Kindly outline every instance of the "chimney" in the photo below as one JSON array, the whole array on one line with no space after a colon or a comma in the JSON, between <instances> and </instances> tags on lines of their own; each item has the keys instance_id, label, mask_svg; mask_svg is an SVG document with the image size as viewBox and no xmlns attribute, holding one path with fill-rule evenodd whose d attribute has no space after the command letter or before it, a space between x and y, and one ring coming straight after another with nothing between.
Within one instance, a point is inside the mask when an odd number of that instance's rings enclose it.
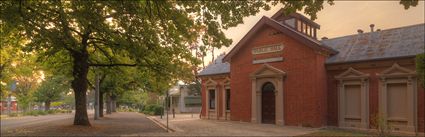
<instances>
[{"instance_id":1,"label":"chimney","mask_svg":"<svg viewBox=\"0 0 425 137\"><path fill-rule=\"evenodd\" d=\"M375 25L374 24L370 24L371 32L374 32L374 27Z\"/></svg>"},{"instance_id":2,"label":"chimney","mask_svg":"<svg viewBox=\"0 0 425 137\"><path fill-rule=\"evenodd\" d=\"M324 40L329 39L327 37L323 37L320 39Z\"/></svg>"},{"instance_id":3,"label":"chimney","mask_svg":"<svg viewBox=\"0 0 425 137\"><path fill-rule=\"evenodd\" d=\"M363 32L363 30L359 29L356 31L360 34L364 33Z\"/></svg>"}]
</instances>

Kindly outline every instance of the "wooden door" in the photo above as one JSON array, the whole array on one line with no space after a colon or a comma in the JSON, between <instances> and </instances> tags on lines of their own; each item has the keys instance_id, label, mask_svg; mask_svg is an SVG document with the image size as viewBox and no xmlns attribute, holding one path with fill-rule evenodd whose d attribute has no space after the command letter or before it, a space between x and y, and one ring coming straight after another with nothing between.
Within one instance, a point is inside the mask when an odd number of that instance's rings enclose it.
<instances>
[{"instance_id":1,"label":"wooden door","mask_svg":"<svg viewBox=\"0 0 425 137\"><path fill-rule=\"evenodd\" d=\"M262 115L262 123L273 124L275 124L275 89L273 84L268 82L269 83L264 84L263 88L262 89L262 103L261 107Z\"/></svg>"}]
</instances>

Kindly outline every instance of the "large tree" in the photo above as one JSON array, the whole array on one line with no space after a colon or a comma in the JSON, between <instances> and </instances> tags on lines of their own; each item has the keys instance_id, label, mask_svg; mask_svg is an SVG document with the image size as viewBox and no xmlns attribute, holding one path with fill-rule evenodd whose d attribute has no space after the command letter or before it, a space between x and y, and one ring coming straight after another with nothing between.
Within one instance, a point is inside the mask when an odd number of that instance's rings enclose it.
<instances>
[{"instance_id":1,"label":"large tree","mask_svg":"<svg viewBox=\"0 0 425 137\"><path fill-rule=\"evenodd\" d=\"M324 0L290 1L206 1L90 1L81 0L67 1L62 0L42 1L30 1L21 0L17 1L1 1L1 18L2 27L9 28L15 28L22 31L21 34L26 36L31 41L26 45L26 49L45 53L46 56L53 56L58 53L68 60L73 79L71 86L75 93L76 111L74 121L74 125L90 125L87 115L86 106L86 92L88 88L87 75L91 66L103 67L132 66L144 71L149 71L166 78L175 79L185 75L180 75L181 72L190 72L189 63L195 62L187 46L197 42L202 39L203 44L214 47L229 46L232 41L226 38L222 30L243 23L243 17L254 15L263 9L268 10L271 5L278 5L288 9L284 12L293 12L304 8L305 13L309 15L314 19L317 12L323 8ZM108 61L91 60L95 52L105 57ZM200 34L201 29L204 33Z\"/></svg>"},{"instance_id":2,"label":"large tree","mask_svg":"<svg viewBox=\"0 0 425 137\"><path fill-rule=\"evenodd\" d=\"M57 101L61 99L70 89L70 87L67 78L61 75L54 75L56 76L51 76L45 79L37 89L35 93L34 94L35 100L39 102L44 102L45 104L45 110L50 110L50 105L53 101Z\"/></svg>"}]
</instances>

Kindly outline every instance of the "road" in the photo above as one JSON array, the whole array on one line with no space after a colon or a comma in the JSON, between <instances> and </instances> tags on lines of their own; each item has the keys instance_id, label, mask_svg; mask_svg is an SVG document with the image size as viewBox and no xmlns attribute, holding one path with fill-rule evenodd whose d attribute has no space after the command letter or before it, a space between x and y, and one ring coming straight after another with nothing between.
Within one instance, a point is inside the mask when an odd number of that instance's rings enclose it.
<instances>
[{"instance_id":1,"label":"road","mask_svg":"<svg viewBox=\"0 0 425 137\"><path fill-rule=\"evenodd\" d=\"M144 115L139 113L133 112L118 112L108 115L107 115L99 120L93 120L93 114L89 113L89 117L91 125L90 127L84 126L72 126L73 121L74 113L68 114L62 114L39 116L30 116L6 119L1 119L1 136L121 136L130 135L135 136L156 135L160 134L161 135L166 134L165 130L150 120Z\"/></svg>"},{"instance_id":2,"label":"road","mask_svg":"<svg viewBox=\"0 0 425 137\"><path fill-rule=\"evenodd\" d=\"M1 119L1 130L2 132L9 129L12 129L20 127L25 127L40 124L52 122L56 121L60 121L73 118L74 114L75 113L71 113L67 114L57 114L53 115L35 116L30 116L18 117L14 117L6 119Z\"/></svg>"}]
</instances>

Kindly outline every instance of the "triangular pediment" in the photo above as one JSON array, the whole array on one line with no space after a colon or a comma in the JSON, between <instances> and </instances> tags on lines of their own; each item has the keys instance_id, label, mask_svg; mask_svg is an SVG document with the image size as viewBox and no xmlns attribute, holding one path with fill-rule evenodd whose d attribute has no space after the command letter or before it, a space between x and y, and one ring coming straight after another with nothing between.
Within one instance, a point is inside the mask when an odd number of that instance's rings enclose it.
<instances>
[{"instance_id":1,"label":"triangular pediment","mask_svg":"<svg viewBox=\"0 0 425 137\"><path fill-rule=\"evenodd\" d=\"M207 86L213 86L217 85L217 82L213 80L210 78L205 82L206 87Z\"/></svg>"},{"instance_id":2,"label":"triangular pediment","mask_svg":"<svg viewBox=\"0 0 425 137\"><path fill-rule=\"evenodd\" d=\"M342 73L334 77L337 79L341 79L354 78L365 78L369 77L369 74L363 73L350 67L349 69Z\"/></svg>"},{"instance_id":3,"label":"triangular pediment","mask_svg":"<svg viewBox=\"0 0 425 137\"><path fill-rule=\"evenodd\" d=\"M294 30L290 27L285 25L283 25L276 21L267 17L263 16L254 26L235 46L223 59L223 62L229 61L239 50L255 36L256 36L257 32L261 30L266 26L270 27L282 33L291 37L312 49L320 51L323 51L324 53L335 54L337 53L337 51L331 48L324 46L323 46L321 42L313 38L308 37L301 33Z\"/></svg>"},{"instance_id":4,"label":"triangular pediment","mask_svg":"<svg viewBox=\"0 0 425 137\"><path fill-rule=\"evenodd\" d=\"M416 74L416 72L412 70L408 69L404 67L402 67L396 63L394 63L391 67L383 71L379 74L380 76L391 75L412 75Z\"/></svg>"},{"instance_id":5,"label":"triangular pediment","mask_svg":"<svg viewBox=\"0 0 425 137\"><path fill-rule=\"evenodd\" d=\"M223 82L223 85L230 85L230 78L228 77L226 77Z\"/></svg>"},{"instance_id":6,"label":"triangular pediment","mask_svg":"<svg viewBox=\"0 0 425 137\"><path fill-rule=\"evenodd\" d=\"M270 76L285 76L286 74L287 73L270 65L266 64L263 65L263 66L252 73L250 75L251 77L255 77Z\"/></svg>"}]
</instances>

